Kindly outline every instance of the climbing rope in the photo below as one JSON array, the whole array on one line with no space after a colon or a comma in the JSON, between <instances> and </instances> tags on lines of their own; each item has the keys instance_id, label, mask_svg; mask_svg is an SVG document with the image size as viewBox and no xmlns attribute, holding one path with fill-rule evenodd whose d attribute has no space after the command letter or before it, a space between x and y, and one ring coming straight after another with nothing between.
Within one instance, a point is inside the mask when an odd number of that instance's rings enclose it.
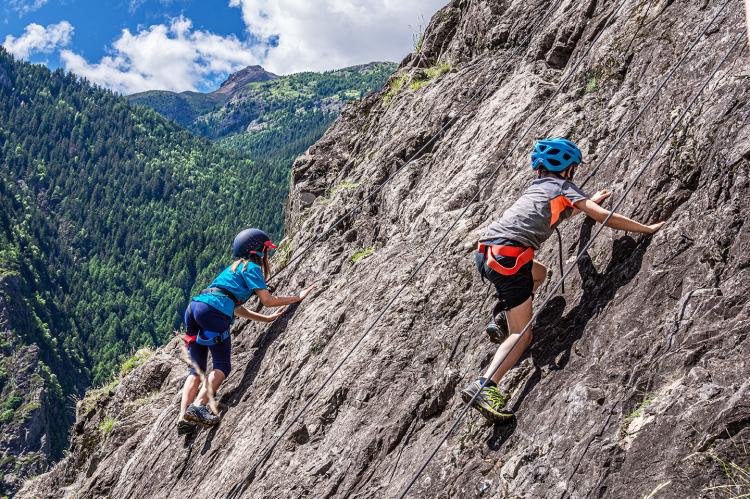
<instances>
[{"instance_id":1,"label":"climbing rope","mask_svg":"<svg viewBox=\"0 0 750 499\"><path fill-rule=\"evenodd\" d=\"M466 110L482 93L492 81L489 79L480 86L456 113L454 117L450 119L423 145L407 159L405 163L399 167L371 192L337 219L326 229L320 235L316 237L294 256L280 269L272 273L266 282L270 282L297 261L308 255L313 247L327 237L333 230L359 210L404 170L414 162L437 141L440 136L460 119ZM516 48L507 56L501 65L501 67L517 55L531 39L536 30L532 29ZM553 12L563 0L555 0L555 2L547 12ZM539 23L535 26L540 26L545 16L541 16Z\"/></svg>"},{"instance_id":2,"label":"climbing rope","mask_svg":"<svg viewBox=\"0 0 750 499\"><path fill-rule=\"evenodd\" d=\"M632 181L615 204L609 214L589 241L581 248L574 264L580 260L603 230L608 222L646 170L654 161L658 153L677 128L707 86L740 42L744 40L745 35L744 30L736 39L719 63L703 83L679 117L672 125L662 140L655 149L650 157L638 171ZM486 386L491 376L482 383L480 389L463 408L453 424L435 447L416 473L411 479L398 498L403 499L419 477L434 457L441 446L458 426L478 395ZM569 275L576 266L572 264L548 294L531 319L522 330L499 365L501 365L518 344L520 340L536 319L562 283L563 279Z\"/></svg>"},{"instance_id":3,"label":"climbing rope","mask_svg":"<svg viewBox=\"0 0 750 499\"><path fill-rule=\"evenodd\" d=\"M695 40L683 54L676 64L672 67L665 77L657 87L641 109L626 127L611 146L607 149L602 159L598 161L596 167L588 174L580 185L583 189L597 172L601 166L622 140L633 128L635 124L646 109L653 101L664 86L671 78L679 67L681 67L689 55L708 31L710 27L729 4L731 0L727 0L707 24Z\"/></svg>"},{"instance_id":4,"label":"climbing rope","mask_svg":"<svg viewBox=\"0 0 750 499\"><path fill-rule=\"evenodd\" d=\"M316 391L308 399L302 408L273 440L270 446L263 452L242 481L237 483L230 491L226 498L239 497L245 490L258 468L270 455L273 450L283 437L307 410L312 403L325 388L334 376L369 334L399 297L412 280L442 244L449 234L457 225L471 207L473 203L494 178L526 136L545 114L554 99L573 77L579 68L586 59L594 46L612 20L628 0L621 0L607 18L604 23L580 58L573 66L569 73L560 83L558 87L512 147L472 197L456 219L443 234L436 243L410 274L399 289L380 311L372 322L366 327L364 332L336 365Z\"/></svg>"},{"instance_id":5,"label":"climbing rope","mask_svg":"<svg viewBox=\"0 0 750 499\"><path fill-rule=\"evenodd\" d=\"M643 113L651 104L666 84L671 79L675 72L685 61L690 54L724 10L731 0L727 0L711 19L689 47L684 52L678 61L670 70L634 117L617 137L616 139L606 151L601 159L599 159L595 167L585 178L579 186L582 190L589 181L597 172L601 166L620 143L632 130ZM560 274L564 272L562 235L560 231L557 227L555 230L558 240L558 249ZM561 286L561 293L565 293L564 280ZM573 246L577 245L581 238L577 238L573 244Z\"/></svg>"}]
</instances>

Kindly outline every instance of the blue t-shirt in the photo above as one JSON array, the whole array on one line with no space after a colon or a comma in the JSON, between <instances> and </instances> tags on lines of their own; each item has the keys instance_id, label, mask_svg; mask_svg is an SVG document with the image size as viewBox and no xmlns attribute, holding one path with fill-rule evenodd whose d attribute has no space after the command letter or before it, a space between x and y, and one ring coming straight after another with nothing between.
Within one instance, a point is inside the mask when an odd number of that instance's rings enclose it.
<instances>
[{"instance_id":1,"label":"blue t-shirt","mask_svg":"<svg viewBox=\"0 0 750 499\"><path fill-rule=\"evenodd\" d=\"M256 290L267 288L260 266L252 262L248 262L246 270L244 262L239 265L236 272L232 272L231 265L221 272L208 287L212 287L221 288L230 291L238 300L247 301ZM235 304L231 298L219 292L203 294L193 297L191 301L197 301L205 303L223 313L233 319Z\"/></svg>"}]
</instances>

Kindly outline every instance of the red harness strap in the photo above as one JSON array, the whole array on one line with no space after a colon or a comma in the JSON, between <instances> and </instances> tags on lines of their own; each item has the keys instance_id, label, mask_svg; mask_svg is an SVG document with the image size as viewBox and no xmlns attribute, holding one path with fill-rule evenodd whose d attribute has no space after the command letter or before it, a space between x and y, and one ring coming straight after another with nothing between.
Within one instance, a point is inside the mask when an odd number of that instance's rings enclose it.
<instances>
[{"instance_id":1,"label":"red harness strap","mask_svg":"<svg viewBox=\"0 0 750 499\"><path fill-rule=\"evenodd\" d=\"M522 266L533 260L534 254L534 249L530 247L527 248L514 246L496 245L486 245L480 242L478 245L477 251L484 255L488 266L494 271L506 276L510 276L516 274ZM495 258L496 256L515 257L516 261L515 265L510 268L502 266Z\"/></svg>"},{"instance_id":2,"label":"red harness strap","mask_svg":"<svg viewBox=\"0 0 750 499\"><path fill-rule=\"evenodd\" d=\"M186 334L182 336L182 340L185 341L187 347L188 346L193 342L196 341L197 337L198 336L191 336Z\"/></svg>"}]
</instances>

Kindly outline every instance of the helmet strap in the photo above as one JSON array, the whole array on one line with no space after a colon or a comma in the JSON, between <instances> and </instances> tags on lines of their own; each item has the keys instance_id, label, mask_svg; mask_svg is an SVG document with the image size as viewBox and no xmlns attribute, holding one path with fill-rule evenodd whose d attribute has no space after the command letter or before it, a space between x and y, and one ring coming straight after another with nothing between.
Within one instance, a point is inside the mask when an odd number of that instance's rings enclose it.
<instances>
[{"instance_id":1,"label":"helmet strap","mask_svg":"<svg viewBox=\"0 0 750 499\"><path fill-rule=\"evenodd\" d=\"M570 166L565 170L564 175L567 180L572 181L574 176L575 170L575 164Z\"/></svg>"}]
</instances>

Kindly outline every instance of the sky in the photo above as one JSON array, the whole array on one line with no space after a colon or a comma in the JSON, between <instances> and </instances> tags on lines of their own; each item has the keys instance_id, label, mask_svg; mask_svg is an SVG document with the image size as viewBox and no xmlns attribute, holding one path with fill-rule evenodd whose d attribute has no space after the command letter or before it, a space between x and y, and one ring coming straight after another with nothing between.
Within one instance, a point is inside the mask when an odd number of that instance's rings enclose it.
<instances>
[{"instance_id":1,"label":"sky","mask_svg":"<svg viewBox=\"0 0 750 499\"><path fill-rule=\"evenodd\" d=\"M449 0L0 0L0 43L17 58L71 71L95 83L123 94L152 90L193 91L213 91L230 73L257 63L275 74L330 70L375 61L399 61L413 49L415 41L430 19Z\"/></svg>"}]
</instances>

